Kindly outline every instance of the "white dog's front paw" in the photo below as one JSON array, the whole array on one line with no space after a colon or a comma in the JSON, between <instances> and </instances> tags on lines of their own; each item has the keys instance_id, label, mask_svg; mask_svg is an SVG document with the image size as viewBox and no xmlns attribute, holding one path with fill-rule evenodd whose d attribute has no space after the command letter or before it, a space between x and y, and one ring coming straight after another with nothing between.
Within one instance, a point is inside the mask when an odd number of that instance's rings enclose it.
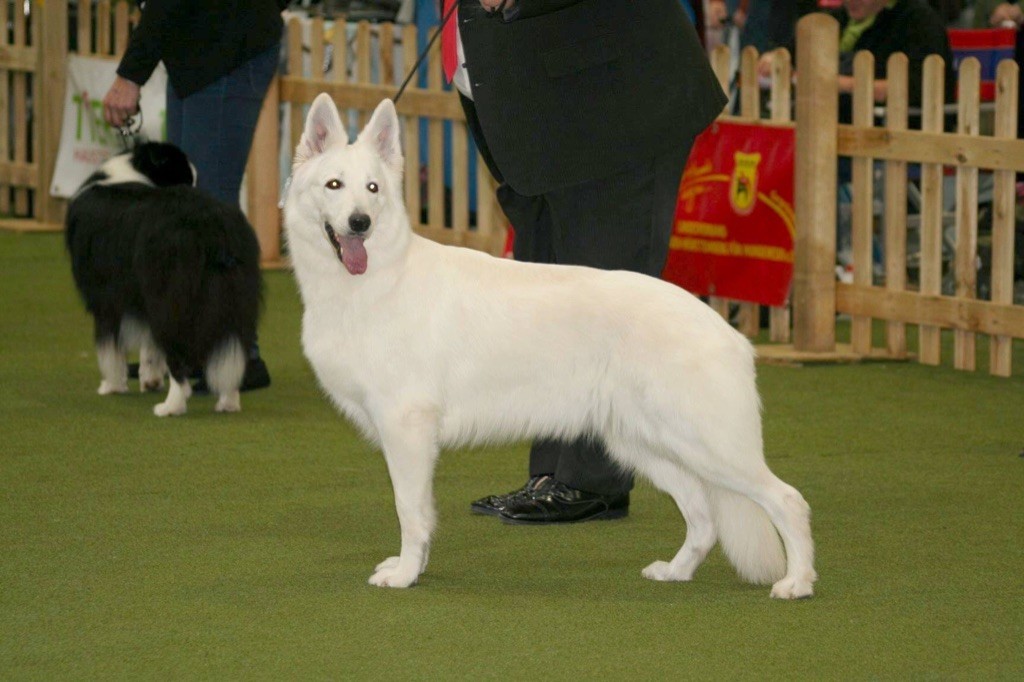
<instances>
[{"instance_id":1,"label":"white dog's front paw","mask_svg":"<svg viewBox=\"0 0 1024 682\"><path fill-rule=\"evenodd\" d=\"M772 588L771 593L771 598L784 599L798 599L811 597L813 594L813 579L803 579L787 576L775 583Z\"/></svg>"},{"instance_id":2,"label":"white dog's front paw","mask_svg":"<svg viewBox=\"0 0 1024 682\"><path fill-rule=\"evenodd\" d=\"M170 400L165 402L154 405L153 412L157 417L175 416L180 416L185 414L187 410L185 404L172 404Z\"/></svg>"},{"instance_id":3,"label":"white dog's front paw","mask_svg":"<svg viewBox=\"0 0 1024 682\"><path fill-rule=\"evenodd\" d=\"M102 380L97 392L100 395L123 394L129 392L127 382L115 384L107 381L108 380Z\"/></svg>"},{"instance_id":4,"label":"white dog's front paw","mask_svg":"<svg viewBox=\"0 0 1024 682\"><path fill-rule=\"evenodd\" d=\"M642 570L642 576L648 579L658 581L688 581L692 579L692 574L688 575L674 567L670 562L662 561L655 561Z\"/></svg>"},{"instance_id":5,"label":"white dog's front paw","mask_svg":"<svg viewBox=\"0 0 1024 682\"><path fill-rule=\"evenodd\" d=\"M375 572L369 579L369 584L380 587L406 588L416 583L419 575L419 570L402 570L399 557L395 556L384 560L375 567Z\"/></svg>"}]
</instances>

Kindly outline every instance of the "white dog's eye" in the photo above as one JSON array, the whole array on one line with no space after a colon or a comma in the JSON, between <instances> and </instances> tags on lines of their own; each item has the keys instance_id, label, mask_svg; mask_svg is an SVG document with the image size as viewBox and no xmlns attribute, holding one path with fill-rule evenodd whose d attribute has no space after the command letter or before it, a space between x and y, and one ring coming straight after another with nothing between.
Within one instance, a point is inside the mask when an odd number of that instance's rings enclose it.
<instances>
[{"instance_id":1,"label":"white dog's eye","mask_svg":"<svg viewBox=\"0 0 1024 682\"><path fill-rule=\"evenodd\" d=\"M367 189L372 193L377 193L379 189L377 183L373 182L369 182L367 185Z\"/></svg>"},{"instance_id":2,"label":"white dog's eye","mask_svg":"<svg viewBox=\"0 0 1024 682\"><path fill-rule=\"evenodd\" d=\"M340 180L336 179L331 179L325 185L327 189L336 190L342 188L343 184Z\"/></svg>"}]
</instances>

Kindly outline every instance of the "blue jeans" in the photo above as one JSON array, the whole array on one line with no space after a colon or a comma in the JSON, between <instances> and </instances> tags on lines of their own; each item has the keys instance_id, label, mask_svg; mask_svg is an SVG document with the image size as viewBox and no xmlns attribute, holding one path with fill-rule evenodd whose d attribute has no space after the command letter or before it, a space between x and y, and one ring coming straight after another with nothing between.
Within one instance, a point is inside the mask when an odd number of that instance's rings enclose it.
<instances>
[{"instance_id":1,"label":"blue jeans","mask_svg":"<svg viewBox=\"0 0 1024 682\"><path fill-rule=\"evenodd\" d=\"M183 149L197 169L197 186L228 204L238 205L241 183L263 99L278 65L279 45L275 45L204 88L183 98L178 97L171 86L167 86L167 140Z\"/></svg>"}]
</instances>

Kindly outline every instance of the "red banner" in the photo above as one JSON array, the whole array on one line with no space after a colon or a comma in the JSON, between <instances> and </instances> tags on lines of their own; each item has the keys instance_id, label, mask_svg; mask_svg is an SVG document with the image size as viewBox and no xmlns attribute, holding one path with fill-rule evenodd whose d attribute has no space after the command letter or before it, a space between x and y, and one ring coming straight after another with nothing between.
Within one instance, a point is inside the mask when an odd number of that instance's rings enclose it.
<instances>
[{"instance_id":1,"label":"red banner","mask_svg":"<svg viewBox=\"0 0 1024 682\"><path fill-rule=\"evenodd\" d=\"M793 205L794 183L793 177L794 133L792 129L724 122L716 122L696 139L680 187L676 216L668 260L663 277L697 295L710 295L768 305L781 305L786 302L792 277L795 224Z\"/></svg>"}]
</instances>

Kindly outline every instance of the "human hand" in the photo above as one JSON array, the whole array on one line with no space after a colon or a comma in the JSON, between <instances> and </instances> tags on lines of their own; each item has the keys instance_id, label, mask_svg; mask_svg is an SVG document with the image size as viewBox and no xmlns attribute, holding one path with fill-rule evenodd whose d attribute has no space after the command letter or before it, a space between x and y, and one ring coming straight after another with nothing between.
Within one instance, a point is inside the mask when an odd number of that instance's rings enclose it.
<instances>
[{"instance_id":1,"label":"human hand","mask_svg":"<svg viewBox=\"0 0 1024 682\"><path fill-rule=\"evenodd\" d=\"M125 121L139 110L140 89L139 85L118 75L103 100L104 119L112 126L117 127L124 125Z\"/></svg>"},{"instance_id":2,"label":"human hand","mask_svg":"<svg viewBox=\"0 0 1024 682\"><path fill-rule=\"evenodd\" d=\"M707 11L705 15L705 23L708 28L721 28L725 20L728 16L728 12L724 0L710 0L707 7Z\"/></svg>"},{"instance_id":3,"label":"human hand","mask_svg":"<svg viewBox=\"0 0 1024 682\"><path fill-rule=\"evenodd\" d=\"M743 29L747 20L747 14L742 8L737 8L734 12L732 16L732 21L735 26L741 30Z\"/></svg>"},{"instance_id":4,"label":"human hand","mask_svg":"<svg viewBox=\"0 0 1024 682\"><path fill-rule=\"evenodd\" d=\"M990 25L997 27L1011 23L1019 28L1024 21L1024 14L1019 5L1007 3L999 3L992 12L989 17Z\"/></svg>"},{"instance_id":5,"label":"human hand","mask_svg":"<svg viewBox=\"0 0 1024 682\"><path fill-rule=\"evenodd\" d=\"M775 56L775 50L772 50L765 53L760 56L756 67L757 75L761 78L770 78Z\"/></svg>"},{"instance_id":6,"label":"human hand","mask_svg":"<svg viewBox=\"0 0 1024 682\"><path fill-rule=\"evenodd\" d=\"M511 9L515 4L515 0L480 0L482 7L489 12L494 12L500 9L505 10Z\"/></svg>"}]
</instances>

